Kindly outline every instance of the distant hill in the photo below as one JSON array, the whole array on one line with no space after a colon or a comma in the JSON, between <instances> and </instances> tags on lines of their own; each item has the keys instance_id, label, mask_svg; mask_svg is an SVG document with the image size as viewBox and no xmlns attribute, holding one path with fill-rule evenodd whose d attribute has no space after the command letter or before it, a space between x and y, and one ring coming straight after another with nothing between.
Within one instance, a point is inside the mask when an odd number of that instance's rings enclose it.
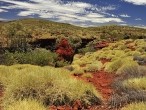
<instances>
[{"instance_id":1,"label":"distant hill","mask_svg":"<svg viewBox=\"0 0 146 110\"><path fill-rule=\"evenodd\" d=\"M0 22L0 39L4 39L8 37L6 33L9 31L8 27L12 26L13 23L19 23L31 33L31 38L36 39L49 39L61 37L61 36L70 37L70 36L79 37L83 39L101 38L112 38L119 39L136 38L146 38L146 29L139 28L127 26L121 26L115 25L96 27L85 27L87 28L75 26L70 24L62 23L55 22L46 20L30 18L28 19L23 19L6 22Z\"/></svg>"}]
</instances>

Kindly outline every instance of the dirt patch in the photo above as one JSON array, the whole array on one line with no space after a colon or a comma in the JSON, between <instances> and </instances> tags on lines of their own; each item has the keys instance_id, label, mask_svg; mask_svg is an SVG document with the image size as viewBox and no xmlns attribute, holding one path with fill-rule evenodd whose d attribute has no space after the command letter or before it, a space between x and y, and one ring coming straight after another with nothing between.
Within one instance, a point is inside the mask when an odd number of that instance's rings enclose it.
<instances>
[{"instance_id":1,"label":"dirt patch","mask_svg":"<svg viewBox=\"0 0 146 110\"><path fill-rule=\"evenodd\" d=\"M74 76L75 77L80 80L83 80L89 83L92 83L96 88L102 95L105 100L108 100L110 97L114 92L115 91L111 88L113 87L111 86L115 78L115 75L111 73L108 73L103 71L99 71L94 73L89 73L92 74L93 77L91 78L87 78L80 76L82 75Z\"/></svg>"},{"instance_id":2,"label":"dirt patch","mask_svg":"<svg viewBox=\"0 0 146 110\"><path fill-rule=\"evenodd\" d=\"M112 84L114 80L116 77L114 74L105 72L102 70L103 71L99 71L92 73L88 73L91 74L92 74L93 77L91 78L87 78L80 76L73 76L76 78L80 80L83 80L94 85L97 90L101 93L104 99L103 104L98 106L94 105L96 106L89 107L89 108L85 110L116 110L118 109L113 109L108 106L107 104L109 99L114 92L114 89L112 88ZM111 60L102 59L103 63L104 61L105 63L110 61ZM80 110L78 109L70 109L73 110ZM66 110L65 108L64 110Z\"/></svg>"},{"instance_id":3,"label":"dirt patch","mask_svg":"<svg viewBox=\"0 0 146 110\"><path fill-rule=\"evenodd\" d=\"M105 100L108 100L111 95L112 95L114 91L111 86L114 80L114 75L110 73L107 73L103 71L99 71L95 73L93 73L93 78L88 78L88 81L93 84L96 88L102 95Z\"/></svg>"}]
</instances>

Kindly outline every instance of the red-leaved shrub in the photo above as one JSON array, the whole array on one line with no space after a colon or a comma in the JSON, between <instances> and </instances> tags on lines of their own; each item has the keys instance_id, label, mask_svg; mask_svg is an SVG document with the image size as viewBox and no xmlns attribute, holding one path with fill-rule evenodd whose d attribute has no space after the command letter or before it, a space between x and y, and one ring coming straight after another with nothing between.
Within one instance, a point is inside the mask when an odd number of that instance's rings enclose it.
<instances>
[{"instance_id":1,"label":"red-leaved shrub","mask_svg":"<svg viewBox=\"0 0 146 110\"><path fill-rule=\"evenodd\" d=\"M72 58L74 54L74 50L73 49L69 43L67 39L63 38L62 38L56 47L56 52L59 56L61 58L66 59L64 60L70 61Z\"/></svg>"}]
</instances>

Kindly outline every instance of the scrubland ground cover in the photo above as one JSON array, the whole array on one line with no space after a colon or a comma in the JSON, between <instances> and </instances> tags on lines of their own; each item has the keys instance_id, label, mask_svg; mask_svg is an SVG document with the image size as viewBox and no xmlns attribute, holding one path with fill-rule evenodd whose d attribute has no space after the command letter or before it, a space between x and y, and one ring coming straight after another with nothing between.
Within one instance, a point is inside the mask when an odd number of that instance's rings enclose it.
<instances>
[{"instance_id":1,"label":"scrubland ground cover","mask_svg":"<svg viewBox=\"0 0 146 110\"><path fill-rule=\"evenodd\" d=\"M97 104L101 104L102 98L102 97L98 91L90 84L84 82L71 77L69 71L62 69L56 69L52 67L43 67L28 65L14 65L12 66L0 66L0 77L1 75L0 81L4 91L3 93L4 95L2 99L2 107L6 110L13 110L16 108L20 108L26 105L26 109L28 105L29 108L33 107L32 110L37 110L34 108L37 108L41 110L45 110L45 107L53 105L59 106L67 104L68 105L72 106L75 101L79 99L82 104L82 106L86 107ZM25 107L22 109L26 110Z\"/></svg>"},{"instance_id":2,"label":"scrubland ground cover","mask_svg":"<svg viewBox=\"0 0 146 110\"><path fill-rule=\"evenodd\" d=\"M48 52L45 50L32 50L36 52L35 53L27 53L26 52L24 56L20 54L16 57L15 55L7 54L8 61L12 61L16 60L17 64L10 66L0 66L0 82L3 92L1 107L5 110L11 110L21 107L26 110L28 106L30 109L33 106L32 110L36 108L40 108L40 110L45 110L49 106L55 105L56 106L61 106L65 105L74 106L74 102L79 101L82 107L76 109L83 109L104 110L116 109L127 110L145 110L146 96L146 41L143 39L128 39L126 40L122 40L110 43L105 47L94 52L87 52L83 54L78 54L74 55L73 61L70 65L59 68L56 68L43 65L52 65L56 62L56 58L54 53ZM43 67L38 66L30 65L29 64L42 64ZM57 52L61 52L62 56L66 55L67 50L63 55L59 48ZM25 58L26 62L31 62L27 64L23 61ZM34 56L38 51L38 56L37 56ZM10 62L6 65L14 64ZM22 61L24 63L18 64ZM24 105L27 105L25 109ZM19 56L23 59L17 57Z\"/></svg>"},{"instance_id":3,"label":"scrubland ground cover","mask_svg":"<svg viewBox=\"0 0 146 110\"><path fill-rule=\"evenodd\" d=\"M146 42L144 39L140 39L132 40L134 39L129 39L127 40L122 40L112 43L109 44L109 46L99 50L95 52L89 52L84 55L75 55L74 58L73 62L71 66L74 67L74 65L81 67L82 68L79 69L84 71L83 75L89 72L88 70L94 74L98 74L102 73L98 71L103 71L107 73L107 74L111 74L115 77L113 82L112 85L113 93L111 93L110 97L107 102L110 107L110 108L114 109L115 108L120 108L124 106L123 110L143 110L146 109L143 105L138 109L138 106L141 104L141 105L145 103L146 99L146 87L145 83L146 79L145 80L146 74L146 63L145 58L146 52L145 48L146 46ZM136 102L136 105L132 104ZM145 102L143 103L140 102ZM129 104L131 105L126 105Z\"/></svg>"}]
</instances>

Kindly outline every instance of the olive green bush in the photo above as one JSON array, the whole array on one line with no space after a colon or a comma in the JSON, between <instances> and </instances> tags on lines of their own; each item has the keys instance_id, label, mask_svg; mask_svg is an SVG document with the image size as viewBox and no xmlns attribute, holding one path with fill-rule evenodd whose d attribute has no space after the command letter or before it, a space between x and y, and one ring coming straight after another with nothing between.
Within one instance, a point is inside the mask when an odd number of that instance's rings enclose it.
<instances>
[{"instance_id":1,"label":"olive green bush","mask_svg":"<svg viewBox=\"0 0 146 110\"><path fill-rule=\"evenodd\" d=\"M36 49L31 51L25 52L14 52L16 53L7 52L5 53L4 62L1 62L6 65L21 64L30 64L43 66L46 65L50 65L55 66L56 61L58 56L56 55L58 54L53 53L48 50L44 49Z\"/></svg>"}]
</instances>

